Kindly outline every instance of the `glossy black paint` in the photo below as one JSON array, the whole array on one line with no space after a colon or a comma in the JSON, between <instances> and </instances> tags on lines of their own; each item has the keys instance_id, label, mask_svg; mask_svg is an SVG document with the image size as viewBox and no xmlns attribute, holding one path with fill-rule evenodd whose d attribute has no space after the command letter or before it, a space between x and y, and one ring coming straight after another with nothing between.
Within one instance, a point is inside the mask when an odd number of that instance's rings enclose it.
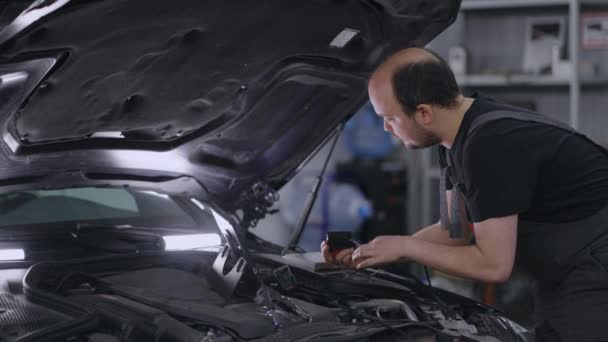
<instances>
[{"instance_id":1,"label":"glossy black paint","mask_svg":"<svg viewBox=\"0 0 608 342\"><path fill-rule=\"evenodd\" d=\"M141 0L69 1L39 1L0 32L0 70L5 73L27 72L27 79L0 83L0 97L11 100L1 103L0 120L4 123L0 156L0 180L13 184L29 177L60 174L70 172L107 174L113 177L193 177L206 191L202 199L232 213L246 205L242 195L256 183L264 182L277 189L327 136L359 107L366 97L366 82L369 72L389 53L404 46L426 44L454 20L461 1L296 1L268 0L255 2L239 0L217 1L183 0L176 2ZM345 39L342 46L331 42L346 29L356 32L352 39ZM39 65L31 70L17 64Z\"/></svg>"}]
</instances>

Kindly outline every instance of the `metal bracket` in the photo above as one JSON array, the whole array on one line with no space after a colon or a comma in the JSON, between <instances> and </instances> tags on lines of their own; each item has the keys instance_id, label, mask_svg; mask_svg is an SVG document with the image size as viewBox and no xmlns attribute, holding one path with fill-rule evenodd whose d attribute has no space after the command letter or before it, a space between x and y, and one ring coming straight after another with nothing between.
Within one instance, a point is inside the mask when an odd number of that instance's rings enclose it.
<instances>
[{"instance_id":1,"label":"metal bracket","mask_svg":"<svg viewBox=\"0 0 608 342\"><path fill-rule=\"evenodd\" d=\"M222 249L219 252L213 264L210 279L211 284L216 291L225 298L230 298L234 291L244 272L247 262L243 257L239 258L236 263L228 273L224 274L224 269L228 259L232 251L229 245L224 245Z\"/></svg>"},{"instance_id":2,"label":"metal bracket","mask_svg":"<svg viewBox=\"0 0 608 342\"><path fill-rule=\"evenodd\" d=\"M277 191L269 185L263 182L258 182L241 194L238 207L242 210L243 214L241 221L242 228L246 230L246 229L255 227L259 221L269 214L275 213L277 211L269 209L279 200L279 195Z\"/></svg>"}]
</instances>

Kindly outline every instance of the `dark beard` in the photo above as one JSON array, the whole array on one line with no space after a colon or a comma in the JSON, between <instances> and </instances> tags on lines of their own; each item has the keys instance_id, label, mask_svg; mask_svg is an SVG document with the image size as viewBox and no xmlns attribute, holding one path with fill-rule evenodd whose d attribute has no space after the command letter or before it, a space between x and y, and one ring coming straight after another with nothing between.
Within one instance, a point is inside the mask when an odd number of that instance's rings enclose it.
<instances>
[{"instance_id":1,"label":"dark beard","mask_svg":"<svg viewBox=\"0 0 608 342\"><path fill-rule=\"evenodd\" d=\"M419 144L409 144L404 142L405 147L409 149L421 149L433 146L438 144L442 141L436 135L423 128L418 126L419 139Z\"/></svg>"}]
</instances>

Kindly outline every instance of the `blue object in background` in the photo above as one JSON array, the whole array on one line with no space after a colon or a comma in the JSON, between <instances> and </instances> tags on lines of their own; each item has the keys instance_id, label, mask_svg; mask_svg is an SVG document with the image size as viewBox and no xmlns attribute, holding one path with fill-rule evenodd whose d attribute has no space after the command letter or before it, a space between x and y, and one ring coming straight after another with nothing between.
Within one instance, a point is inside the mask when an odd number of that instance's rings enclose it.
<instances>
[{"instance_id":1,"label":"blue object in background","mask_svg":"<svg viewBox=\"0 0 608 342\"><path fill-rule=\"evenodd\" d=\"M352 233L355 240L357 240L363 223L372 216L374 211L372 204L355 184L347 183L337 183L333 182L323 185L323 196L316 202L311 215L312 220L307 225L299 242L299 246L307 251L318 251L321 243L325 238L327 231L348 231Z\"/></svg>"},{"instance_id":2,"label":"blue object in background","mask_svg":"<svg viewBox=\"0 0 608 342\"><path fill-rule=\"evenodd\" d=\"M320 195L314 205L298 245L306 251L318 251L321 242L328 231L350 231L356 239L359 235L360 230L364 222L373 215L373 205L365 196L356 184L341 182L335 182L334 173L326 175L320 191ZM286 223L295 227L302 215L304 195L310 190L310 182L314 179L312 175L307 179L300 174L298 178L294 178L285 187L280 204L280 211Z\"/></svg>"},{"instance_id":3,"label":"blue object in background","mask_svg":"<svg viewBox=\"0 0 608 342\"><path fill-rule=\"evenodd\" d=\"M356 185L349 183L334 183L331 187L328 196L328 215L326 219L328 224L327 231L351 231L355 237L359 235L359 231L365 220L371 217L373 213L372 203L370 202Z\"/></svg>"},{"instance_id":4,"label":"blue object in background","mask_svg":"<svg viewBox=\"0 0 608 342\"><path fill-rule=\"evenodd\" d=\"M382 118L376 114L370 102L369 101L364 104L346 124L343 132L345 144L349 150L354 156L369 159L376 159L384 157L392 151L394 147L393 141L391 136L388 132L384 131L384 123Z\"/></svg>"}]
</instances>

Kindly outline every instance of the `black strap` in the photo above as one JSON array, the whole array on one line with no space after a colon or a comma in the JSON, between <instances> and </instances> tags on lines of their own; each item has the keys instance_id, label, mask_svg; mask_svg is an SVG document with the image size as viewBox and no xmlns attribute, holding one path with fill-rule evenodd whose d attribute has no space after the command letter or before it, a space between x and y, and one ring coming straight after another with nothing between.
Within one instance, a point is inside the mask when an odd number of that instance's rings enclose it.
<instances>
[{"instance_id":1,"label":"black strap","mask_svg":"<svg viewBox=\"0 0 608 342\"><path fill-rule=\"evenodd\" d=\"M591 143L602 151L606 155L608 156L608 150L583 134L577 131L568 125L555 119L542 115L536 113L517 111L500 110L486 113L475 118L471 124L467 133L467 137L471 135L482 126L492 121L503 119L515 119L517 120L533 122L545 124L559 128L567 131L582 138Z\"/></svg>"},{"instance_id":2,"label":"black strap","mask_svg":"<svg viewBox=\"0 0 608 342\"><path fill-rule=\"evenodd\" d=\"M459 188L459 184L454 184L454 187L451 193L451 216L449 228L449 237L454 239L458 239L464 237L464 233L467 225L466 214L466 210L463 196Z\"/></svg>"},{"instance_id":3,"label":"black strap","mask_svg":"<svg viewBox=\"0 0 608 342\"><path fill-rule=\"evenodd\" d=\"M480 127L489 122L501 119L513 119L541 123L557 127L568 131L572 133L578 133L573 128L562 122L546 116L538 114L518 111L500 110L485 113L475 118L471 124L470 124L467 136L471 135Z\"/></svg>"},{"instance_id":4,"label":"black strap","mask_svg":"<svg viewBox=\"0 0 608 342\"><path fill-rule=\"evenodd\" d=\"M466 217L466 210L463 197L461 193L460 184L452 182L453 188L451 192L451 198L450 200L451 206L448 210L446 184L449 173L453 172L451 160L447 154L449 151L445 151L446 163L440 162L441 167L440 190L440 225L444 230L448 230L450 238L456 239L464 237L465 228L467 224Z\"/></svg>"},{"instance_id":5,"label":"black strap","mask_svg":"<svg viewBox=\"0 0 608 342\"><path fill-rule=\"evenodd\" d=\"M440 190L439 188L440 194L439 193L440 201L440 226L445 230L449 229L450 222L448 214L447 195L446 183L447 181L447 167L441 167L440 184Z\"/></svg>"}]
</instances>

